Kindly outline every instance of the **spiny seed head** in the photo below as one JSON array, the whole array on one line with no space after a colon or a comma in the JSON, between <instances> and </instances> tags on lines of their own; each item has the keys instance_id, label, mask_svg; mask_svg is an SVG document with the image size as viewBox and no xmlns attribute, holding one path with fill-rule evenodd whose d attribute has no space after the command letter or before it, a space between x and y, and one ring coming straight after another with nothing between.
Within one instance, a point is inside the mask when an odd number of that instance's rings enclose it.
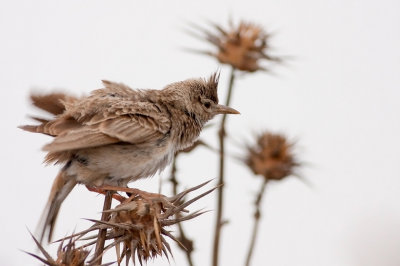
<instances>
[{"instance_id":1,"label":"spiny seed head","mask_svg":"<svg viewBox=\"0 0 400 266\"><path fill-rule=\"evenodd\" d=\"M194 25L194 28L200 31L204 34L203 39L217 47L217 52L203 51L201 53L213 56L221 63L230 65L237 69L248 72L254 72L260 70L265 70L267 69L259 64L261 59L278 62L282 60L277 57L273 57L268 54L268 42L270 35L266 33L262 27L255 24L241 21L236 28L231 22L228 30L216 24L212 24L215 33Z\"/></svg>"},{"instance_id":2,"label":"spiny seed head","mask_svg":"<svg viewBox=\"0 0 400 266\"><path fill-rule=\"evenodd\" d=\"M138 190L126 188L120 188L122 191L134 193L131 197L127 198L120 196L121 203L114 208L105 212L110 213L110 217L109 221L102 221L92 220L95 224L89 229L68 237L67 238L77 237L81 240L90 240L95 239L98 235L83 238L87 233L101 229L106 229L106 240L113 242L104 248L104 252L109 249L115 247L117 254L117 262L120 263L125 258L128 266L130 259L135 264L137 258L140 264L158 256L166 256L168 259L168 253L171 254L171 249L165 237L168 237L182 245L166 228L177 223L197 217L203 213L199 211L184 215L185 208L194 202L215 190L216 187L209 190L199 195L192 199L186 201L182 199L189 193L200 188L208 183L209 181L194 187L186 190L172 197L167 197L163 195L144 192L137 194ZM95 241L85 245L86 246L94 245ZM119 188L113 186L113 190L118 190Z\"/></svg>"},{"instance_id":3,"label":"spiny seed head","mask_svg":"<svg viewBox=\"0 0 400 266\"><path fill-rule=\"evenodd\" d=\"M280 180L295 173L295 169L301 164L296 159L293 150L294 144L288 141L285 136L268 132L265 132L258 136L258 137L255 145L249 146L247 148L247 154L244 161L254 174L261 175L268 180Z\"/></svg>"},{"instance_id":4,"label":"spiny seed head","mask_svg":"<svg viewBox=\"0 0 400 266\"><path fill-rule=\"evenodd\" d=\"M113 236L113 241L116 243L123 243L123 247L122 252L119 257L125 256L130 257L134 260L135 252L140 263L158 255L162 255L163 250L167 254L164 244L166 242L162 235L161 230L162 226L159 220L162 213L162 204L159 202L155 202L144 199L140 197L136 197L130 200L128 200L115 208L110 220L114 225L109 232L108 236Z\"/></svg>"},{"instance_id":5,"label":"spiny seed head","mask_svg":"<svg viewBox=\"0 0 400 266\"><path fill-rule=\"evenodd\" d=\"M90 252L83 248L75 248L75 241L72 237L64 246L64 241L61 241L57 253L57 258L53 259L46 251L43 247L36 239L32 234L32 237L36 244L38 248L44 256L44 258L38 256L32 253L26 252L30 255L36 258L47 265L54 266L88 266L95 265L90 263L86 262L86 260Z\"/></svg>"},{"instance_id":6,"label":"spiny seed head","mask_svg":"<svg viewBox=\"0 0 400 266\"><path fill-rule=\"evenodd\" d=\"M171 253L170 247L165 238L167 236L178 242L165 228L181 221L191 219L201 214L197 212L178 218L172 218L177 214L181 213L186 205L181 197L168 198L162 195L155 195L150 198L142 198L141 196L131 197L113 209L110 221L114 225L109 232L108 236L112 237L115 243L123 243L123 248L119 256L121 260L124 256L131 257L135 263L135 253L140 263L160 255L164 255L168 257L168 253Z\"/></svg>"},{"instance_id":7,"label":"spiny seed head","mask_svg":"<svg viewBox=\"0 0 400 266\"><path fill-rule=\"evenodd\" d=\"M65 266L82 266L87 265L85 261L89 254L89 251L81 248L76 249L74 243L71 244L73 245L67 245L63 247L62 248L60 244L60 247L57 253L57 261L59 264L56 265Z\"/></svg>"}]
</instances>

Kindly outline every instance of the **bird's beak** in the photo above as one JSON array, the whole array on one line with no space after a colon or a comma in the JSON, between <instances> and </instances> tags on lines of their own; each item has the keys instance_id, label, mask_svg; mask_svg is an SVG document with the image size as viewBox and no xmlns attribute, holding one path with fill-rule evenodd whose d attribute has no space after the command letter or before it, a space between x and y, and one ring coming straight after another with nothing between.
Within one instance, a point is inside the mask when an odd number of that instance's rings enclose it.
<instances>
[{"instance_id":1,"label":"bird's beak","mask_svg":"<svg viewBox=\"0 0 400 266\"><path fill-rule=\"evenodd\" d=\"M219 105L214 106L214 113L219 114L240 114L240 112L230 107L223 105L221 105L217 104Z\"/></svg>"}]
</instances>

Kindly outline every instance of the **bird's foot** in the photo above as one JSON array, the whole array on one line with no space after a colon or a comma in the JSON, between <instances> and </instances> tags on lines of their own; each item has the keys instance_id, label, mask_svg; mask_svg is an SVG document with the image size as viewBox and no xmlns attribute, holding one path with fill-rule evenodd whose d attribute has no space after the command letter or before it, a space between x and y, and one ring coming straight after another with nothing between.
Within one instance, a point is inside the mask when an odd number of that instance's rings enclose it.
<instances>
[{"instance_id":1,"label":"bird's foot","mask_svg":"<svg viewBox=\"0 0 400 266\"><path fill-rule=\"evenodd\" d=\"M121 191L126 193L131 196L128 197L130 198L125 198L121 196L124 200L120 201L121 202L130 201L135 198L139 197L148 202L155 203L159 203L165 206L171 207L173 205L168 199L165 195L157 193L153 193L140 190L135 188L121 187L112 186L104 185L105 186L101 186L101 189L109 191L111 190L114 191Z\"/></svg>"},{"instance_id":2,"label":"bird's foot","mask_svg":"<svg viewBox=\"0 0 400 266\"><path fill-rule=\"evenodd\" d=\"M86 185L86 187L89 191L94 192L101 194L107 195L106 194L106 192L111 190L104 188L101 186L99 187ZM120 201L118 202L123 202L126 198L117 193L113 193L112 196L113 199ZM116 191L115 189L114 191Z\"/></svg>"}]
</instances>

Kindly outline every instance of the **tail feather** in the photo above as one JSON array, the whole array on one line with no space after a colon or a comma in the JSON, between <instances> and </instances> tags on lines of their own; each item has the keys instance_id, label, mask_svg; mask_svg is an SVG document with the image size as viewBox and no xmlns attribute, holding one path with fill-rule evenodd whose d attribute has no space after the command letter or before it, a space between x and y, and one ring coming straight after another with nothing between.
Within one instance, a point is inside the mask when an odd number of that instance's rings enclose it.
<instances>
[{"instance_id":1,"label":"tail feather","mask_svg":"<svg viewBox=\"0 0 400 266\"><path fill-rule=\"evenodd\" d=\"M38 133L39 132L38 129L39 126L33 125L21 125L23 126L19 126L17 127L23 130L35 133Z\"/></svg>"},{"instance_id":2,"label":"tail feather","mask_svg":"<svg viewBox=\"0 0 400 266\"><path fill-rule=\"evenodd\" d=\"M40 133L52 136L54 136L54 134L48 130L48 128L51 123L51 121L49 122L45 122L39 125L22 125L17 127L25 131L36 133Z\"/></svg>"},{"instance_id":3,"label":"tail feather","mask_svg":"<svg viewBox=\"0 0 400 266\"><path fill-rule=\"evenodd\" d=\"M65 106L64 102L67 101L72 101L76 100L76 98L65 94L60 92L59 93L55 92L54 93L50 93L41 95L37 94L33 94L30 96L33 105L52 114L57 115L62 114L65 110Z\"/></svg>"},{"instance_id":4,"label":"tail feather","mask_svg":"<svg viewBox=\"0 0 400 266\"><path fill-rule=\"evenodd\" d=\"M47 241L50 242L53 234L56 221L58 213L62 204L62 203L75 186L77 183L74 178L70 178L67 176L65 171L61 170L54 181L46 206L42 214L38 227L38 233L40 244L47 234Z\"/></svg>"},{"instance_id":5,"label":"tail feather","mask_svg":"<svg viewBox=\"0 0 400 266\"><path fill-rule=\"evenodd\" d=\"M43 118L35 116L29 116L30 118L38 122L43 123L47 123L51 120Z\"/></svg>"},{"instance_id":6,"label":"tail feather","mask_svg":"<svg viewBox=\"0 0 400 266\"><path fill-rule=\"evenodd\" d=\"M65 117L61 119L57 119L66 111L66 106L67 104L78 100L78 98L61 93L51 93L42 95L36 94L31 94L30 97L33 105L55 116L54 118L48 119L35 116L30 117L40 123L39 125L25 125L19 126L19 128L30 132L37 133L41 133L52 136L56 136L62 132L63 130L75 127L79 124L73 119L69 117Z\"/></svg>"}]
</instances>

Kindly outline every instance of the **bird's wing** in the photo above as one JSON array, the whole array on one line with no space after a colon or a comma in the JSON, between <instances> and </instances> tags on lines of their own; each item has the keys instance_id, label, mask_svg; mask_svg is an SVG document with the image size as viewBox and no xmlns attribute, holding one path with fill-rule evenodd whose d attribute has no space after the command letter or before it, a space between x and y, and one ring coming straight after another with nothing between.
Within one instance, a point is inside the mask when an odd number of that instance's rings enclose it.
<instances>
[{"instance_id":1,"label":"bird's wing","mask_svg":"<svg viewBox=\"0 0 400 266\"><path fill-rule=\"evenodd\" d=\"M120 142L125 142L137 144L149 141L161 139L170 129L171 125L168 115L160 110L154 103L148 102L129 102L119 101L111 106L88 114L83 113L79 116L74 118L79 122L80 126L75 128L69 128L55 137L54 141L44 147L44 150L55 152L95 147Z\"/></svg>"}]
</instances>

